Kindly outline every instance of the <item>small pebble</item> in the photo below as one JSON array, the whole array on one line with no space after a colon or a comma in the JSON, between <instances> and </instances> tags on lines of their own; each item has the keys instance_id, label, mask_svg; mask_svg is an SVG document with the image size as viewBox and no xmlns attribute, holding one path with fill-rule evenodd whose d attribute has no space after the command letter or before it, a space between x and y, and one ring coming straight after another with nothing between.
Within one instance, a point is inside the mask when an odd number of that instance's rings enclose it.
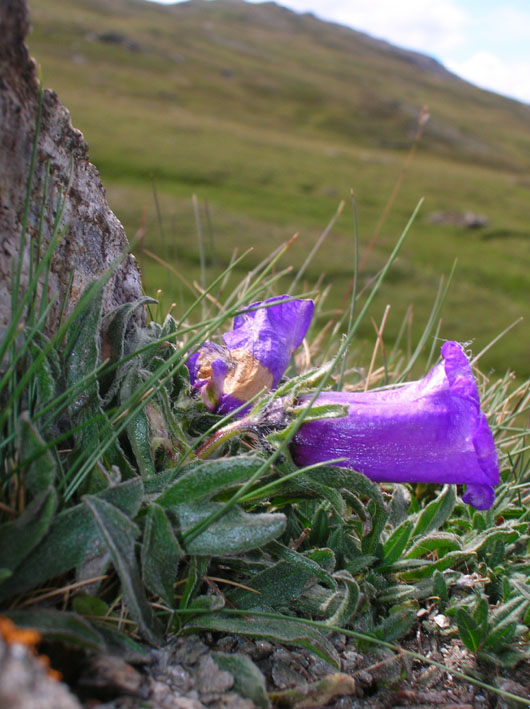
<instances>
[{"instance_id":1,"label":"small pebble","mask_svg":"<svg viewBox=\"0 0 530 709\"><path fill-rule=\"evenodd\" d=\"M330 674L337 672L337 668L327 662L323 659L319 657L313 658L309 667L309 671L317 677L323 677Z\"/></svg>"},{"instance_id":2,"label":"small pebble","mask_svg":"<svg viewBox=\"0 0 530 709\"><path fill-rule=\"evenodd\" d=\"M351 672L359 667L363 660L363 656L356 652L352 650L345 650L342 654L341 663L343 672L347 673Z\"/></svg>"},{"instance_id":3,"label":"small pebble","mask_svg":"<svg viewBox=\"0 0 530 709\"><path fill-rule=\"evenodd\" d=\"M236 647L234 651L243 654L249 655L251 656L255 649L254 643L248 639L244 637L239 637L236 641Z\"/></svg>"},{"instance_id":4,"label":"small pebble","mask_svg":"<svg viewBox=\"0 0 530 709\"><path fill-rule=\"evenodd\" d=\"M173 709L204 709L204 704L195 699L187 697L174 697Z\"/></svg>"},{"instance_id":5,"label":"small pebble","mask_svg":"<svg viewBox=\"0 0 530 709\"><path fill-rule=\"evenodd\" d=\"M253 659L262 659L269 656L273 651L273 646L269 641L265 640L255 640L255 647L253 655L252 654Z\"/></svg>"},{"instance_id":6,"label":"small pebble","mask_svg":"<svg viewBox=\"0 0 530 709\"><path fill-rule=\"evenodd\" d=\"M212 694L225 692L232 688L234 682L234 678L232 674L220 669L211 656L207 656L200 659L196 672L196 680L197 684L201 689L201 694Z\"/></svg>"},{"instance_id":7,"label":"small pebble","mask_svg":"<svg viewBox=\"0 0 530 709\"><path fill-rule=\"evenodd\" d=\"M284 660L277 660L273 662L271 674L272 674L272 678L276 686L280 689L284 689L295 686L306 681L303 675L295 670L291 664L283 661Z\"/></svg>"},{"instance_id":8,"label":"small pebble","mask_svg":"<svg viewBox=\"0 0 530 709\"><path fill-rule=\"evenodd\" d=\"M243 698L234 693L223 694L214 704L208 705L213 709L255 709L255 705L251 700Z\"/></svg>"},{"instance_id":9,"label":"small pebble","mask_svg":"<svg viewBox=\"0 0 530 709\"><path fill-rule=\"evenodd\" d=\"M150 685L150 699L161 706L168 702L167 700L171 693L171 690L167 683L155 680L151 680Z\"/></svg>"},{"instance_id":10,"label":"small pebble","mask_svg":"<svg viewBox=\"0 0 530 709\"><path fill-rule=\"evenodd\" d=\"M174 657L177 663L192 665L196 663L200 656L205 654L208 650L208 646L204 643L196 636L191 636L189 637L181 638L177 641L174 652Z\"/></svg>"},{"instance_id":11,"label":"small pebble","mask_svg":"<svg viewBox=\"0 0 530 709\"><path fill-rule=\"evenodd\" d=\"M339 652L345 648L346 644L346 637L344 634L335 633L334 632L330 638L331 642L334 646Z\"/></svg>"},{"instance_id":12,"label":"small pebble","mask_svg":"<svg viewBox=\"0 0 530 709\"><path fill-rule=\"evenodd\" d=\"M177 689L181 692L187 692L191 688L193 683L191 674L185 670L182 666L177 664L168 668L167 673L173 687Z\"/></svg>"},{"instance_id":13,"label":"small pebble","mask_svg":"<svg viewBox=\"0 0 530 709\"><path fill-rule=\"evenodd\" d=\"M286 663L290 663L291 661L291 654L286 650L282 648L276 648L273 654L273 660L275 660L282 661Z\"/></svg>"},{"instance_id":14,"label":"small pebble","mask_svg":"<svg viewBox=\"0 0 530 709\"><path fill-rule=\"evenodd\" d=\"M234 640L232 636L227 636L220 639L217 643L216 647L219 651L224 652L230 653L234 645Z\"/></svg>"},{"instance_id":15,"label":"small pebble","mask_svg":"<svg viewBox=\"0 0 530 709\"><path fill-rule=\"evenodd\" d=\"M371 686L373 682L373 678L372 676L368 671L364 670L360 670L360 671L356 673L355 677L359 682L360 683L366 686Z\"/></svg>"},{"instance_id":16,"label":"small pebble","mask_svg":"<svg viewBox=\"0 0 530 709\"><path fill-rule=\"evenodd\" d=\"M337 700L333 706L334 709L352 709L354 706L354 700L350 697L341 697L341 698Z\"/></svg>"}]
</instances>

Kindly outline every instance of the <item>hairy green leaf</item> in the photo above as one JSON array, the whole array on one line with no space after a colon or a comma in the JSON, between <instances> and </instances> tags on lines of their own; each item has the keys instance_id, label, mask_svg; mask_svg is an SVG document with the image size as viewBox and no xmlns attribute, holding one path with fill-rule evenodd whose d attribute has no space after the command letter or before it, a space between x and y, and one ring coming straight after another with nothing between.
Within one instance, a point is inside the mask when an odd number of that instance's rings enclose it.
<instances>
[{"instance_id":1,"label":"hairy green leaf","mask_svg":"<svg viewBox=\"0 0 530 709\"><path fill-rule=\"evenodd\" d=\"M339 571L334 575L335 579L341 582L341 597L340 604L333 614L324 621L327 625L344 626L354 615L358 607L360 596L360 592L358 584L348 571Z\"/></svg>"},{"instance_id":2,"label":"hairy green leaf","mask_svg":"<svg viewBox=\"0 0 530 709\"><path fill-rule=\"evenodd\" d=\"M147 478L156 476L156 471L151 444L151 429L144 405L138 402L134 406L134 413L130 416L126 427L127 435L139 469L142 476ZM134 398L135 393L143 388L144 381L137 369L131 367L124 378L120 392L120 404L125 405Z\"/></svg>"},{"instance_id":3,"label":"hairy green leaf","mask_svg":"<svg viewBox=\"0 0 530 709\"><path fill-rule=\"evenodd\" d=\"M68 331L68 336L63 357L67 387L74 386L88 373L96 369L99 363L100 355L100 318L103 290L102 283L92 287L92 296L87 302L85 306L79 309ZM97 388L97 382L95 381L80 392L70 406L70 412L73 418L89 402ZM84 295L91 289L90 285Z\"/></svg>"},{"instance_id":4,"label":"hairy green leaf","mask_svg":"<svg viewBox=\"0 0 530 709\"><path fill-rule=\"evenodd\" d=\"M416 621L416 611L406 605L397 605L392 608L388 616L380 624L375 627L373 632L375 636L388 642L392 642L398 639L407 633Z\"/></svg>"},{"instance_id":5,"label":"hairy green leaf","mask_svg":"<svg viewBox=\"0 0 530 709\"><path fill-rule=\"evenodd\" d=\"M463 608L459 608L456 613L456 621L460 636L466 647L473 652L477 652L480 647L485 636L484 632L477 621Z\"/></svg>"},{"instance_id":6,"label":"hairy green leaf","mask_svg":"<svg viewBox=\"0 0 530 709\"><path fill-rule=\"evenodd\" d=\"M229 458L224 458L208 461L196 461L182 470L177 481L172 484L155 500L159 506L166 507L193 502L200 499L208 498L239 483L246 481L254 474L264 462L255 456L246 456L242 455Z\"/></svg>"},{"instance_id":7,"label":"hairy green leaf","mask_svg":"<svg viewBox=\"0 0 530 709\"><path fill-rule=\"evenodd\" d=\"M93 516L110 554L114 566L120 578L122 593L128 608L143 635L150 641L156 643L160 636L160 628L146 597L135 555L135 539L139 533L137 525L119 509L102 498L90 495L86 495L82 501L89 509Z\"/></svg>"},{"instance_id":8,"label":"hairy green leaf","mask_svg":"<svg viewBox=\"0 0 530 709\"><path fill-rule=\"evenodd\" d=\"M421 537L411 548L406 554L406 558L415 559L426 555L436 550L441 556L448 551L454 551L461 550L462 545L460 540L455 534L440 532Z\"/></svg>"},{"instance_id":9,"label":"hairy green leaf","mask_svg":"<svg viewBox=\"0 0 530 709\"><path fill-rule=\"evenodd\" d=\"M413 598L417 598L417 591L414 585L410 585L396 584L397 585L390 586L379 593L377 599L379 603L390 604L402 603L406 600Z\"/></svg>"},{"instance_id":10,"label":"hairy green leaf","mask_svg":"<svg viewBox=\"0 0 530 709\"><path fill-rule=\"evenodd\" d=\"M400 572L401 579L408 581L413 581L430 576L437 570L442 570L456 567L463 562L468 560L474 556L472 553L459 551L452 551L447 553L441 558L435 561L430 562L426 560L411 559L406 562L420 562L420 565L407 571Z\"/></svg>"},{"instance_id":11,"label":"hairy green leaf","mask_svg":"<svg viewBox=\"0 0 530 709\"><path fill-rule=\"evenodd\" d=\"M109 350L108 357L111 364L118 363L123 357L125 353L125 335L131 319L138 309L147 304L157 304L156 299L148 296L143 296L133 302L125 303L119 306L107 315L109 319L106 335L109 345Z\"/></svg>"},{"instance_id":12,"label":"hairy green leaf","mask_svg":"<svg viewBox=\"0 0 530 709\"><path fill-rule=\"evenodd\" d=\"M96 628L88 621L76 613L55 611L41 608L32 610L21 610L7 611L2 613L8 617L18 626L22 628L30 628L36 630L47 640L55 640L80 646L94 652L102 652L106 650L104 640Z\"/></svg>"},{"instance_id":13,"label":"hairy green leaf","mask_svg":"<svg viewBox=\"0 0 530 709\"><path fill-rule=\"evenodd\" d=\"M392 497L389 506L389 517L388 521L391 527L392 528L396 528L408 519L409 510L411 502L411 496L409 490L403 485L394 485L392 491Z\"/></svg>"},{"instance_id":14,"label":"hairy green leaf","mask_svg":"<svg viewBox=\"0 0 530 709\"><path fill-rule=\"evenodd\" d=\"M48 532L37 547L33 549L16 571L0 588L0 600L21 593L63 573L82 563L85 558L101 553L106 547L93 517L85 505L81 504L64 510L53 520ZM108 489L98 494L102 499L115 506L128 515L135 516L141 504L143 488L141 480L137 478Z\"/></svg>"},{"instance_id":15,"label":"hairy green leaf","mask_svg":"<svg viewBox=\"0 0 530 709\"><path fill-rule=\"evenodd\" d=\"M246 585L254 589L255 593L241 589L237 589L230 594L229 598L234 607L245 609L249 608L260 609L277 609L286 606L300 595L311 580L315 578L313 571L303 566L290 563L282 560L253 577Z\"/></svg>"},{"instance_id":16,"label":"hairy green leaf","mask_svg":"<svg viewBox=\"0 0 530 709\"><path fill-rule=\"evenodd\" d=\"M19 517L0 526L0 566L12 570L16 569L23 561L33 548L37 546L48 530L57 505L57 496L54 489L52 488L40 493L29 505Z\"/></svg>"},{"instance_id":17,"label":"hairy green leaf","mask_svg":"<svg viewBox=\"0 0 530 709\"><path fill-rule=\"evenodd\" d=\"M174 606L174 585L178 569L179 560L183 557L184 553L174 533L170 522L162 508L155 504L151 504L147 510L141 555L142 575L146 586L154 593L160 596L170 608Z\"/></svg>"},{"instance_id":18,"label":"hairy green leaf","mask_svg":"<svg viewBox=\"0 0 530 709\"><path fill-rule=\"evenodd\" d=\"M300 569L304 569L335 590L337 586L336 582L332 575L319 563L318 558L327 565L332 563L334 569L334 556L331 550L319 549L307 554L302 554L292 550L278 542L272 542L270 548L272 553L285 560L290 564Z\"/></svg>"},{"instance_id":19,"label":"hairy green leaf","mask_svg":"<svg viewBox=\"0 0 530 709\"><path fill-rule=\"evenodd\" d=\"M512 598L505 603L499 606L493 610L490 616L490 627L495 630L514 621L519 622L523 617L530 603L530 602L527 598L518 595Z\"/></svg>"},{"instance_id":20,"label":"hairy green leaf","mask_svg":"<svg viewBox=\"0 0 530 709\"><path fill-rule=\"evenodd\" d=\"M61 376L60 361L54 348L49 347L49 343L43 334L38 332L33 334L33 338L29 345L30 351L33 362L40 357L40 362L35 372L34 378L36 398L36 410L55 399ZM46 355L42 354L45 347L47 351Z\"/></svg>"},{"instance_id":21,"label":"hairy green leaf","mask_svg":"<svg viewBox=\"0 0 530 709\"><path fill-rule=\"evenodd\" d=\"M327 486L337 488L345 488L356 493L361 496L368 497L374 501L379 506L384 507L383 497L379 486L364 475L348 468L336 466L324 466L316 470L308 472L304 474Z\"/></svg>"},{"instance_id":22,"label":"hairy green leaf","mask_svg":"<svg viewBox=\"0 0 530 709\"><path fill-rule=\"evenodd\" d=\"M372 502L371 504L375 506L375 511L372 516L372 529L362 540L362 552L365 554L373 554L380 558L383 556L383 547L380 540L380 537L388 517L388 514L383 504L379 504Z\"/></svg>"},{"instance_id":23,"label":"hairy green leaf","mask_svg":"<svg viewBox=\"0 0 530 709\"><path fill-rule=\"evenodd\" d=\"M379 560L377 556L368 554L359 554L346 564L345 569L349 571L353 575L355 575L361 571L370 568L375 563Z\"/></svg>"},{"instance_id":24,"label":"hairy green leaf","mask_svg":"<svg viewBox=\"0 0 530 709\"><path fill-rule=\"evenodd\" d=\"M206 556L222 556L240 553L262 546L275 539L285 530L286 519L283 514L275 513L251 514L244 512L238 507L233 507L219 519L213 523L203 532L188 543L185 539L185 533L225 505L212 502L180 505L173 508L178 519L184 539L184 547L188 553Z\"/></svg>"},{"instance_id":25,"label":"hairy green leaf","mask_svg":"<svg viewBox=\"0 0 530 709\"><path fill-rule=\"evenodd\" d=\"M19 418L18 425L18 439L17 444L21 459L22 476L27 489L34 495L47 491L54 482L56 475L57 464L52 453L46 445L34 423L30 419L29 412L23 412Z\"/></svg>"},{"instance_id":26,"label":"hairy green leaf","mask_svg":"<svg viewBox=\"0 0 530 709\"><path fill-rule=\"evenodd\" d=\"M406 521L396 528L390 537L386 541L383 546L384 554L383 561L385 565L390 565L401 557L408 543L412 530L414 524L410 521Z\"/></svg>"},{"instance_id":27,"label":"hairy green leaf","mask_svg":"<svg viewBox=\"0 0 530 709\"><path fill-rule=\"evenodd\" d=\"M181 597L179 605L179 609L184 609L189 606L199 590L204 580L210 560L209 557L196 556L192 556L189 561L186 579L186 583L181 593Z\"/></svg>"},{"instance_id":28,"label":"hairy green leaf","mask_svg":"<svg viewBox=\"0 0 530 709\"><path fill-rule=\"evenodd\" d=\"M456 490L454 485L448 485L443 487L437 498L428 504L420 514L413 532L414 537L422 535L426 535L442 526L449 518L456 504Z\"/></svg>"},{"instance_id":29,"label":"hairy green leaf","mask_svg":"<svg viewBox=\"0 0 530 709\"><path fill-rule=\"evenodd\" d=\"M517 628L517 624L514 620L505 624L497 625L487 636L485 642L485 646L496 651L502 648L513 640Z\"/></svg>"},{"instance_id":30,"label":"hairy green leaf","mask_svg":"<svg viewBox=\"0 0 530 709\"><path fill-rule=\"evenodd\" d=\"M493 528L485 531L473 538L464 545L464 550L476 552L481 558L485 555L494 553L495 548L499 541L502 542L501 547L504 553L504 544L514 542L518 537L517 532L511 529L497 529ZM495 558L491 564L492 568L503 560L503 554L494 554Z\"/></svg>"},{"instance_id":31,"label":"hairy green leaf","mask_svg":"<svg viewBox=\"0 0 530 709\"><path fill-rule=\"evenodd\" d=\"M489 609L488 602L485 597L480 597L473 611L473 617L484 634L487 632L488 626L488 619Z\"/></svg>"},{"instance_id":32,"label":"hairy green leaf","mask_svg":"<svg viewBox=\"0 0 530 709\"><path fill-rule=\"evenodd\" d=\"M93 625L104 639L106 650L109 654L118 656L122 658L127 662L138 664L145 664L150 662L150 649L144 644L137 642L129 636L115 629L111 623L102 621L94 620Z\"/></svg>"},{"instance_id":33,"label":"hairy green leaf","mask_svg":"<svg viewBox=\"0 0 530 709\"><path fill-rule=\"evenodd\" d=\"M435 595L439 597L441 602L443 603L447 602L449 597L447 584L445 579L441 571L435 570L433 574L433 591Z\"/></svg>"},{"instance_id":34,"label":"hairy green leaf","mask_svg":"<svg viewBox=\"0 0 530 709\"><path fill-rule=\"evenodd\" d=\"M235 615L225 615L221 614L202 615L193 619L186 624L185 630L197 630L216 631L226 633L235 633L256 638L262 638L281 643L303 647L315 653L335 666L340 668L340 663L336 650L323 634L314 628L292 620L288 617L280 617L272 619L259 617L251 618Z\"/></svg>"}]
</instances>

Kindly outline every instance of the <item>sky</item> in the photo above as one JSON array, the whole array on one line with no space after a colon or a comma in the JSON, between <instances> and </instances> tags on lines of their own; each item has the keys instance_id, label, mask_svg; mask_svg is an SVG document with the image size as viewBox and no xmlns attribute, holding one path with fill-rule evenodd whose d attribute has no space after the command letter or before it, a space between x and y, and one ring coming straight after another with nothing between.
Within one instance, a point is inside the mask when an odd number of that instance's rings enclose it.
<instances>
[{"instance_id":1,"label":"sky","mask_svg":"<svg viewBox=\"0 0 530 709\"><path fill-rule=\"evenodd\" d=\"M456 74L479 86L530 104L530 0L276 0L279 4L299 12L311 12L320 18L346 25L401 47L418 51L434 57ZM176 0L154 0L168 4Z\"/></svg>"}]
</instances>

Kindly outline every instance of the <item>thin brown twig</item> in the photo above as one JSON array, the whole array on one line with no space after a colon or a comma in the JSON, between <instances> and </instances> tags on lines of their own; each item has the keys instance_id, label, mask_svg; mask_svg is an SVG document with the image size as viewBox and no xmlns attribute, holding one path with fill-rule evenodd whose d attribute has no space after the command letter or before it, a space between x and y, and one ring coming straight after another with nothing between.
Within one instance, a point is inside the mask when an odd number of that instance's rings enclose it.
<instances>
[{"instance_id":1,"label":"thin brown twig","mask_svg":"<svg viewBox=\"0 0 530 709\"><path fill-rule=\"evenodd\" d=\"M374 326L376 331L377 337L373 352L365 385L365 392L368 389L373 369L375 365L375 362L380 346L383 351L384 347L382 338L388 315L391 306L387 303L383 316L380 327L378 329L374 322Z\"/></svg>"},{"instance_id":2,"label":"thin brown twig","mask_svg":"<svg viewBox=\"0 0 530 709\"><path fill-rule=\"evenodd\" d=\"M108 575L103 575L101 576L95 577L82 581L77 582L39 595L29 599L20 605L20 608L32 605L38 602L57 595L61 595L98 581L108 578Z\"/></svg>"},{"instance_id":3,"label":"thin brown twig","mask_svg":"<svg viewBox=\"0 0 530 709\"><path fill-rule=\"evenodd\" d=\"M234 586L239 588L256 594L261 595L261 592L258 590L250 587L221 577L217 577L208 575L203 578L206 580L211 580L219 583L223 583Z\"/></svg>"}]
</instances>

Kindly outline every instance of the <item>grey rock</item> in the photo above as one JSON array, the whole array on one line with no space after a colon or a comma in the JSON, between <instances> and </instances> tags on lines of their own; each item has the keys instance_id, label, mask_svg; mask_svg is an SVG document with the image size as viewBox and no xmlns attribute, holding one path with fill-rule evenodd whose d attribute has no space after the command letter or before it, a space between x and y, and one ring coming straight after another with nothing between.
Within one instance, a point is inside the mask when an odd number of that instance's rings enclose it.
<instances>
[{"instance_id":1,"label":"grey rock","mask_svg":"<svg viewBox=\"0 0 530 709\"><path fill-rule=\"evenodd\" d=\"M272 665L271 675L275 685L280 689L284 689L295 686L306 681L306 678L291 665L283 660L275 660Z\"/></svg>"},{"instance_id":2,"label":"grey rock","mask_svg":"<svg viewBox=\"0 0 530 709\"><path fill-rule=\"evenodd\" d=\"M337 672L337 668L333 665L327 662L323 659L319 657L314 657L309 665L309 669L312 675L316 677L323 677L330 674Z\"/></svg>"},{"instance_id":3,"label":"grey rock","mask_svg":"<svg viewBox=\"0 0 530 709\"><path fill-rule=\"evenodd\" d=\"M208 650L208 646L200 640L200 638L196 636L190 636L188 637L179 638L176 642L173 651L173 656L176 662L186 665L194 665L202 655L204 655Z\"/></svg>"},{"instance_id":4,"label":"grey rock","mask_svg":"<svg viewBox=\"0 0 530 709\"><path fill-rule=\"evenodd\" d=\"M178 664L172 666L167 669L167 675L172 686L180 691L185 693L193 686L193 676L180 665Z\"/></svg>"},{"instance_id":5,"label":"grey rock","mask_svg":"<svg viewBox=\"0 0 530 709\"><path fill-rule=\"evenodd\" d=\"M6 644L0 635L0 707L8 709L81 709L81 705L64 684L49 677L43 664L24 646L20 644Z\"/></svg>"},{"instance_id":6,"label":"grey rock","mask_svg":"<svg viewBox=\"0 0 530 709\"><path fill-rule=\"evenodd\" d=\"M173 694L167 683L159 680L152 679L150 683L150 691L149 696L152 701L158 705L163 706L171 706L170 702L173 703Z\"/></svg>"},{"instance_id":7,"label":"grey rock","mask_svg":"<svg viewBox=\"0 0 530 709\"><path fill-rule=\"evenodd\" d=\"M234 678L232 674L226 671L220 669L211 656L205 656L200 659L195 675L196 681L196 686L201 696L209 694L217 694L226 692L231 689L234 683Z\"/></svg>"},{"instance_id":8,"label":"grey rock","mask_svg":"<svg viewBox=\"0 0 530 709\"><path fill-rule=\"evenodd\" d=\"M89 162L87 145L81 133L72 126L69 112L60 102L54 91L44 89L42 96L42 113L36 153L27 225L26 245L23 252L20 291L27 287L30 259L30 247L36 248L47 164L50 170L42 229L42 250L49 244L53 230L57 200L61 194L65 194L63 222L67 230L52 258L48 291L59 296L48 322L49 333L56 329L62 301L66 296L71 272L73 279L66 310L67 314L71 312L87 285L104 273L129 247L122 225L110 209L96 168ZM39 88L35 63L29 54L24 41L30 25L25 0L5 0L0 3L0 23L2 39L0 45L0 333L7 327L11 313L10 279L12 258L18 258L26 192L39 102ZM124 257L104 288L103 307L104 313L125 302L134 300L141 295L140 275L133 255Z\"/></svg>"},{"instance_id":9,"label":"grey rock","mask_svg":"<svg viewBox=\"0 0 530 709\"><path fill-rule=\"evenodd\" d=\"M361 664L363 660L363 656L356 652L352 650L345 650L342 655L341 660L342 669L344 672L349 673L358 668Z\"/></svg>"},{"instance_id":10,"label":"grey rock","mask_svg":"<svg viewBox=\"0 0 530 709\"><path fill-rule=\"evenodd\" d=\"M330 641L339 652L345 648L346 644L346 635L339 633L333 633L330 638Z\"/></svg>"},{"instance_id":11,"label":"grey rock","mask_svg":"<svg viewBox=\"0 0 530 709\"><path fill-rule=\"evenodd\" d=\"M371 686L373 683L373 677L367 670L362 670L356 673L356 678L359 682L361 684L365 686Z\"/></svg>"},{"instance_id":12,"label":"grey rock","mask_svg":"<svg viewBox=\"0 0 530 709\"><path fill-rule=\"evenodd\" d=\"M354 700L350 697L342 697L336 701L334 705L333 704L334 709L353 709L355 704Z\"/></svg>"},{"instance_id":13,"label":"grey rock","mask_svg":"<svg viewBox=\"0 0 530 709\"><path fill-rule=\"evenodd\" d=\"M255 709L255 705L251 700L243 698L234 693L229 693L223 695L212 704L209 705L209 709Z\"/></svg>"},{"instance_id":14,"label":"grey rock","mask_svg":"<svg viewBox=\"0 0 530 709\"><path fill-rule=\"evenodd\" d=\"M100 655L90 659L78 683L85 691L110 694L111 696L119 694L138 696L142 694L143 676L130 665L120 658L108 655Z\"/></svg>"},{"instance_id":15,"label":"grey rock","mask_svg":"<svg viewBox=\"0 0 530 709\"><path fill-rule=\"evenodd\" d=\"M234 638L231 636L226 636L217 641L216 649L222 652L231 652L234 646Z\"/></svg>"},{"instance_id":16,"label":"grey rock","mask_svg":"<svg viewBox=\"0 0 530 709\"><path fill-rule=\"evenodd\" d=\"M273 651L273 645L269 641L265 640L255 640L255 647L252 655L252 658L257 660L265 658L269 656Z\"/></svg>"},{"instance_id":17,"label":"grey rock","mask_svg":"<svg viewBox=\"0 0 530 709\"><path fill-rule=\"evenodd\" d=\"M237 638L235 645L236 646L234 651L252 656L255 651L255 643L243 636Z\"/></svg>"},{"instance_id":18,"label":"grey rock","mask_svg":"<svg viewBox=\"0 0 530 709\"><path fill-rule=\"evenodd\" d=\"M176 697L174 701L174 709L204 709L205 705L196 699L191 698L187 697Z\"/></svg>"}]
</instances>

